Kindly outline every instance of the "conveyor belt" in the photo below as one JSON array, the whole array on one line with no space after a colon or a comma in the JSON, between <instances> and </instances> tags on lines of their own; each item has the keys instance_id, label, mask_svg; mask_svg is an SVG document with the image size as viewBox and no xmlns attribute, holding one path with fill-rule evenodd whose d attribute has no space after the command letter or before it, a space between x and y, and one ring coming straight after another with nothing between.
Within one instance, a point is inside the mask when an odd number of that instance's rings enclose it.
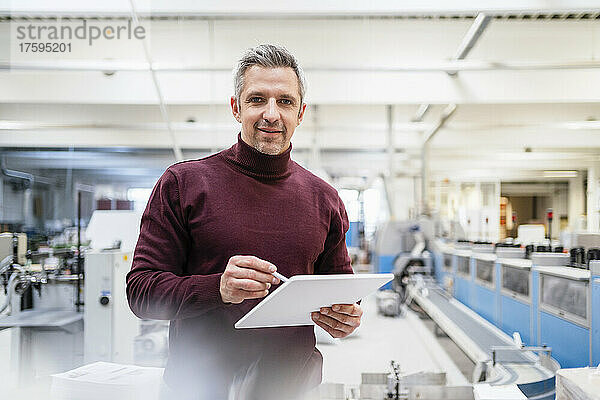
<instances>
[{"instance_id":1,"label":"conveyor belt","mask_svg":"<svg viewBox=\"0 0 600 400\"><path fill-rule=\"evenodd\" d=\"M494 332L481 324L481 323L449 301L440 289L433 289L429 288L429 294L428 299L441 311L469 336L472 341L476 343L481 350L487 354L491 355L492 347L505 346L509 344L506 340L500 337ZM533 359L522 352L511 353L511 362L517 362L530 363Z\"/></svg>"},{"instance_id":2,"label":"conveyor belt","mask_svg":"<svg viewBox=\"0 0 600 400\"><path fill-rule=\"evenodd\" d=\"M529 397L539 399L549 399L554 397L554 372L542 365L538 356L530 351L524 351L515 346L510 337L463 305L456 300L450 297L438 286L434 284L428 284L426 294L421 294L420 290L410 287L409 291L414 298L430 316L457 344L476 364L483 363L494 369L493 379L485 382L492 384L517 384L522 391ZM492 366L491 358L493 348L496 348L496 365Z\"/></svg>"}]
</instances>

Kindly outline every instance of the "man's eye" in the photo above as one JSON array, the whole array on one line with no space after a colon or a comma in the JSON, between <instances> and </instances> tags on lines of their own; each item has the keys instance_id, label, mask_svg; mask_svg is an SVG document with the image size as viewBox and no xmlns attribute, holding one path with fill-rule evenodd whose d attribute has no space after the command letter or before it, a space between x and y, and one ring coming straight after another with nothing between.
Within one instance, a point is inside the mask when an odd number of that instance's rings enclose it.
<instances>
[{"instance_id":1,"label":"man's eye","mask_svg":"<svg viewBox=\"0 0 600 400\"><path fill-rule=\"evenodd\" d=\"M288 99L282 99L281 102L282 103L286 105L291 105L292 103L292 101Z\"/></svg>"},{"instance_id":2,"label":"man's eye","mask_svg":"<svg viewBox=\"0 0 600 400\"><path fill-rule=\"evenodd\" d=\"M262 98L258 97L253 97L248 100L253 103L257 103L262 101Z\"/></svg>"}]
</instances>

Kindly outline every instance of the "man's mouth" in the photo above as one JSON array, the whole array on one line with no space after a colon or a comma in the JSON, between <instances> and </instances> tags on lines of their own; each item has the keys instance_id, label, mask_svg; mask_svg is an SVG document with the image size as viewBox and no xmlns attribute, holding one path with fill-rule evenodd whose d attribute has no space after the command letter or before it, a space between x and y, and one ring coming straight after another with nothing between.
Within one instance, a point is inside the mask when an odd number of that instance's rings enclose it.
<instances>
[{"instance_id":1,"label":"man's mouth","mask_svg":"<svg viewBox=\"0 0 600 400\"><path fill-rule=\"evenodd\" d=\"M258 130L269 134L282 133L282 131L280 130L276 130L265 128L257 128Z\"/></svg>"}]
</instances>

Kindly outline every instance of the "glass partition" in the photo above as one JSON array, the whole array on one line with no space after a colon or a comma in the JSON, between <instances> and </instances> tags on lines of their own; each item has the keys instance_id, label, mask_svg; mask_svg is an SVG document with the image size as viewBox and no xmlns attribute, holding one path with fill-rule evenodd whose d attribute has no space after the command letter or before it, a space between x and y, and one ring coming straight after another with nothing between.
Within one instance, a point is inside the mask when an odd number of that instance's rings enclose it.
<instances>
[{"instance_id":1,"label":"glass partition","mask_svg":"<svg viewBox=\"0 0 600 400\"><path fill-rule=\"evenodd\" d=\"M470 275L470 261L469 257L459 256L457 258L457 269L458 273L465 275Z\"/></svg>"},{"instance_id":2,"label":"glass partition","mask_svg":"<svg viewBox=\"0 0 600 400\"><path fill-rule=\"evenodd\" d=\"M494 261L476 260L476 275L477 279L482 281L493 285L494 281Z\"/></svg>"},{"instance_id":3,"label":"glass partition","mask_svg":"<svg viewBox=\"0 0 600 400\"><path fill-rule=\"evenodd\" d=\"M529 297L530 271L506 265L502 265L502 288L510 292L515 294L524 296Z\"/></svg>"},{"instance_id":4,"label":"glass partition","mask_svg":"<svg viewBox=\"0 0 600 400\"><path fill-rule=\"evenodd\" d=\"M556 309L562 317L566 313L568 313L587 320L587 282L581 281L577 281L566 278L541 274L541 303Z\"/></svg>"}]
</instances>

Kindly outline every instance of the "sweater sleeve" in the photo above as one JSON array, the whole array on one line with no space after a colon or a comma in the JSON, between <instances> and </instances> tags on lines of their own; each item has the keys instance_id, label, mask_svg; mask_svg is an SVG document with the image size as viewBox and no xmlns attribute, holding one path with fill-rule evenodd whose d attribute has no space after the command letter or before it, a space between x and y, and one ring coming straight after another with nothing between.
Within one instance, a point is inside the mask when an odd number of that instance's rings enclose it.
<instances>
[{"instance_id":1,"label":"sweater sleeve","mask_svg":"<svg viewBox=\"0 0 600 400\"><path fill-rule=\"evenodd\" d=\"M127 284L126 291L129 304L134 314L141 318L171 320L195 317L223 305L219 289L221 274L199 275L185 275L188 250L191 244L186 220L182 211L178 181L174 173L168 169L158 181L153 190L141 221L140 233L134 254L132 268L126 277Z\"/></svg>"},{"instance_id":2,"label":"sweater sleeve","mask_svg":"<svg viewBox=\"0 0 600 400\"><path fill-rule=\"evenodd\" d=\"M346 245L345 235L349 228L349 222L345 207L341 199L337 195L337 207L332 210L330 218L329 229L326 239L323 252L319 256L315 264L315 274L323 274L353 273L351 262Z\"/></svg>"}]
</instances>

